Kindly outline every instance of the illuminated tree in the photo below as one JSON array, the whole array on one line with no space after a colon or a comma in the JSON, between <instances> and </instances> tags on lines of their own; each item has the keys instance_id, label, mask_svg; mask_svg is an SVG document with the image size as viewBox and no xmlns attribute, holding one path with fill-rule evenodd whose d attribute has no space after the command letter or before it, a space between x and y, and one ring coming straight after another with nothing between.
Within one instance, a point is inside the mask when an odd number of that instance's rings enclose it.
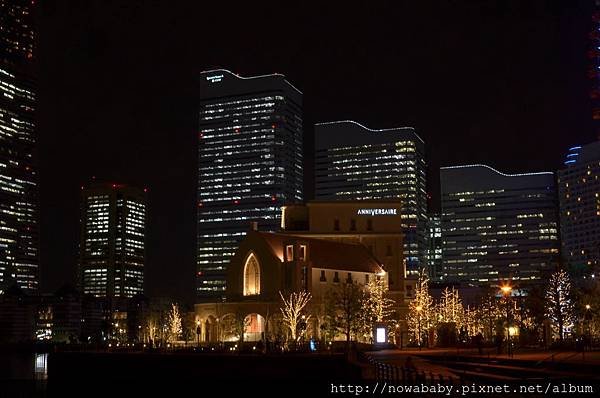
<instances>
[{"instance_id":1,"label":"illuminated tree","mask_svg":"<svg viewBox=\"0 0 600 398\"><path fill-rule=\"evenodd\" d=\"M238 345L238 349L242 350L242 344L244 341L245 334L247 329L250 325L250 319L242 310L238 310L232 314L228 314L222 318L221 332L222 336L219 337L220 341L223 338L229 341L233 338L233 340L237 340L240 344Z\"/></svg>"},{"instance_id":2,"label":"illuminated tree","mask_svg":"<svg viewBox=\"0 0 600 398\"><path fill-rule=\"evenodd\" d=\"M376 322L381 322L388 321L394 311L393 308L396 302L386 296L388 288L383 277L379 277L370 280L365 287L365 294L363 307L365 316L366 323L369 328Z\"/></svg>"},{"instance_id":3,"label":"illuminated tree","mask_svg":"<svg viewBox=\"0 0 600 398\"><path fill-rule=\"evenodd\" d=\"M168 316L168 331L169 341L173 342L178 340L182 333L182 319L177 304L172 304Z\"/></svg>"},{"instance_id":4,"label":"illuminated tree","mask_svg":"<svg viewBox=\"0 0 600 398\"><path fill-rule=\"evenodd\" d=\"M434 314L434 308L433 299L429 293L428 284L429 280L425 269L421 269L415 290L415 297L409 304L409 310L407 316L407 322L409 333L413 336L413 340L420 346L422 344L423 330L429 330L435 321Z\"/></svg>"},{"instance_id":5,"label":"illuminated tree","mask_svg":"<svg viewBox=\"0 0 600 398\"><path fill-rule=\"evenodd\" d=\"M572 327L574 322L574 307L571 298L571 286L570 279L567 272L563 269L559 269L551 275L546 292L546 316L550 319L554 333L562 343L564 337L564 333Z\"/></svg>"},{"instance_id":6,"label":"illuminated tree","mask_svg":"<svg viewBox=\"0 0 600 398\"><path fill-rule=\"evenodd\" d=\"M359 333L363 325L362 306L364 296L362 289L358 284L351 283L340 283L336 286L334 286L327 291L325 302L325 314L326 323L330 330L344 334L346 338L347 347L349 350L349 343L351 339Z\"/></svg>"},{"instance_id":7,"label":"illuminated tree","mask_svg":"<svg viewBox=\"0 0 600 398\"><path fill-rule=\"evenodd\" d=\"M158 343L155 340L157 337L158 324L156 318L153 316L149 316L146 321L146 327L145 327L148 338L145 340L150 343L150 340L154 341L154 344Z\"/></svg>"},{"instance_id":8,"label":"illuminated tree","mask_svg":"<svg viewBox=\"0 0 600 398\"><path fill-rule=\"evenodd\" d=\"M489 295L484 298L482 303L479 307L479 311L478 312L482 326L482 330L485 337L490 341L494 338L497 325L498 321L502 318L503 314L500 307L497 299L493 295Z\"/></svg>"},{"instance_id":9,"label":"illuminated tree","mask_svg":"<svg viewBox=\"0 0 600 398\"><path fill-rule=\"evenodd\" d=\"M483 334L484 328L484 323L481 314L481 308L467 306L464 312L463 321L463 325L465 329L468 336L476 336L479 332Z\"/></svg>"},{"instance_id":10,"label":"illuminated tree","mask_svg":"<svg viewBox=\"0 0 600 398\"><path fill-rule=\"evenodd\" d=\"M282 307L280 307L280 311L282 312L284 325L290 330L290 334L292 341L297 342L300 336L298 332L299 321L307 325L311 315L302 314L304 309L311 299L311 294L305 291L291 293L287 300L280 291L279 294L282 301Z\"/></svg>"},{"instance_id":11,"label":"illuminated tree","mask_svg":"<svg viewBox=\"0 0 600 398\"><path fill-rule=\"evenodd\" d=\"M442 293L441 299L437 309L437 318L440 323L454 323L459 330L463 326L464 312L462 301L459 296L459 292L453 286L451 290L446 287Z\"/></svg>"},{"instance_id":12,"label":"illuminated tree","mask_svg":"<svg viewBox=\"0 0 600 398\"><path fill-rule=\"evenodd\" d=\"M441 298L435 310L436 328L438 344L442 346L451 346L457 343L457 338L461 340L466 339L466 330L463 328L464 324L464 311L458 290L445 288Z\"/></svg>"},{"instance_id":13,"label":"illuminated tree","mask_svg":"<svg viewBox=\"0 0 600 398\"><path fill-rule=\"evenodd\" d=\"M581 321L581 332L589 338L596 338L600 333L600 318L599 314L600 304L600 284L591 278L589 279L594 282L586 286L580 293L577 302L576 307L579 311L579 318Z\"/></svg>"}]
</instances>

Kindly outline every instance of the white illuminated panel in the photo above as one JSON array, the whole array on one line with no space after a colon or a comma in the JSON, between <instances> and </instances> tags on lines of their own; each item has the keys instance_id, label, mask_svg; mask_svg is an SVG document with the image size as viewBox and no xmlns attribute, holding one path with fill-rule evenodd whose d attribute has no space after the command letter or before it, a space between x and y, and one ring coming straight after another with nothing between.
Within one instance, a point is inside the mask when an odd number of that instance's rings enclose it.
<instances>
[{"instance_id":1,"label":"white illuminated panel","mask_svg":"<svg viewBox=\"0 0 600 398\"><path fill-rule=\"evenodd\" d=\"M376 343L385 343L387 342L386 337L386 331L384 327L377 327L376 330Z\"/></svg>"}]
</instances>

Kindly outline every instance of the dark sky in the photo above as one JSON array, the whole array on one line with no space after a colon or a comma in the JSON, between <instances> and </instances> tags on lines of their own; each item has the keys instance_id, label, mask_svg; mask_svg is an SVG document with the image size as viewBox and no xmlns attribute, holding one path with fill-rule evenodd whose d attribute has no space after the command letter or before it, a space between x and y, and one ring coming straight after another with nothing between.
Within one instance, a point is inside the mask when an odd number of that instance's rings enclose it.
<instances>
[{"instance_id":1,"label":"dark sky","mask_svg":"<svg viewBox=\"0 0 600 398\"><path fill-rule=\"evenodd\" d=\"M149 214L146 273L147 293L190 301L193 297L195 261L196 144L199 71L221 66L243 75L282 73L304 93L307 197L312 197L311 151L314 122L352 118L373 128L413 125L428 144L433 209L437 208L439 165L485 163L507 172L555 170L569 145L590 142L595 138L590 118L586 57L593 1L446 1L436 0L345 2L327 5L322 2L242 3L208 2L78 0L74 1L45 1L40 13L38 58L40 70L39 132L40 136L42 288L49 292L74 279L79 228L79 187L93 176L149 188Z\"/></svg>"}]
</instances>

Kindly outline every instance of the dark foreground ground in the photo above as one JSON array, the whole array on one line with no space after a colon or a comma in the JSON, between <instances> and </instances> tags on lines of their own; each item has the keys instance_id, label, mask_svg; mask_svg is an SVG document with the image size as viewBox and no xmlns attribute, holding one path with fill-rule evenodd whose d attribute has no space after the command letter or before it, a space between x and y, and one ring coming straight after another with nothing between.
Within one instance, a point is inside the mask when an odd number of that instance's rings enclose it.
<instances>
[{"instance_id":1,"label":"dark foreground ground","mask_svg":"<svg viewBox=\"0 0 600 398\"><path fill-rule=\"evenodd\" d=\"M143 391L154 396L159 393L184 394L186 390L195 395L200 395L206 392L219 392L224 396L241 393L252 396L293 395L300 392L313 394L319 392L327 393L329 384L346 382L361 383L361 368L349 364L342 355L218 355L191 353L156 354L148 353L55 353L48 357L47 397L99 395L108 397L121 396L139 396Z\"/></svg>"},{"instance_id":2,"label":"dark foreground ground","mask_svg":"<svg viewBox=\"0 0 600 398\"><path fill-rule=\"evenodd\" d=\"M434 349L428 350L393 350L389 349L352 356L350 363L343 354L286 354L272 355L235 353L179 352L71 352L51 351L47 354L14 352L8 355L0 350L0 397L102 397L137 397L208 396L220 397L239 396L303 396L307 397L372 395L451 396L483 396L479 389L509 384L511 389L500 393L487 391L483 395L508 397L560 395L580 396L568 390L570 386L594 388L583 396L600 396L600 352L576 353L520 352L513 357L463 350L459 353L455 350ZM428 394L404 391L404 386L453 388L451 392L432 391ZM360 395L344 386L363 387ZM403 373L410 357L413 371ZM535 388L535 391L520 392L522 388ZM561 392L553 392L559 386Z\"/></svg>"}]
</instances>

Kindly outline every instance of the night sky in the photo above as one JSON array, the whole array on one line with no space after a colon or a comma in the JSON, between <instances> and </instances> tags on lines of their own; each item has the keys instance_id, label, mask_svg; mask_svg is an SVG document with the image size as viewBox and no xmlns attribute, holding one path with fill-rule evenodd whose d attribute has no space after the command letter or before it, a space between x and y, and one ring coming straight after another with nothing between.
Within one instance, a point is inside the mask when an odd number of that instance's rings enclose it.
<instances>
[{"instance_id":1,"label":"night sky","mask_svg":"<svg viewBox=\"0 0 600 398\"><path fill-rule=\"evenodd\" d=\"M147 244L146 289L149 296L166 296L193 303L196 240L197 126L199 71L222 67L245 76L281 72L304 93L306 198L312 198L313 122L352 119L374 128L413 125L428 145L429 181L433 209L439 208L438 166L483 162L506 172L556 170L568 146L595 140L588 97L587 58L593 1L375 1L327 5L323 2L288 4L205 2L80 0L76 1L45 1L39 13L39 160L41 180L41 237L42 291L50 292L75 279L79 233L80 186L94 177L149 188L149 218Z\"/></svg>"}]
</instances>

